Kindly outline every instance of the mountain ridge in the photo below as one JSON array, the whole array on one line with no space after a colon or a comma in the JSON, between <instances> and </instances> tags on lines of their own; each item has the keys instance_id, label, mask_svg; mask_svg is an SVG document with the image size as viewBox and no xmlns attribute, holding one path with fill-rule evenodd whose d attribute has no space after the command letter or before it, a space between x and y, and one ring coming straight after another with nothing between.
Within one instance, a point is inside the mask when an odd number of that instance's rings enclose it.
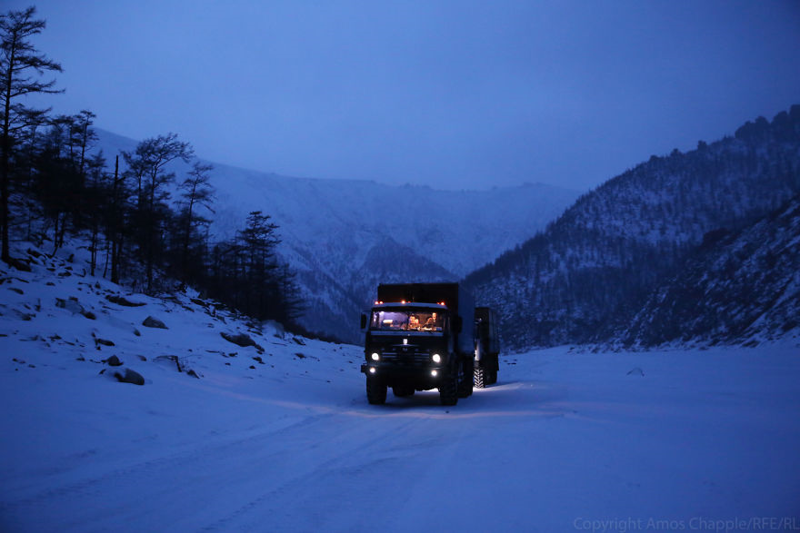
<instances>
[{"instance_id":1,"label":"mountain ridge","mask_svg":"<svg viewBox=\"0 0 800 533\"><path fill-rule=\"evenodd\" d=\"M626 327L614 336L612 343L628 347L654 347L677 343L706 346L721 343L741 342L750 345L791 335L798 339L800 308L800 272L796 269L800 261L800 195L796 195L779 209L738 232L719 231L709 235L678 272L656 289Z\"/></svg>"},{"instance_id":2,"label":"mountain ridge","mask_svg":"<svg viewBox=\"0 0 800 533\"><path fill-rule=\"evenodd\" d=\"M651 290L682 267L688 254L701 243L706 233L724 227L735 232L771 212L800 191L800 106L792 106L789 112L779 113L771 123L762 117L739 128L735 135L709 144L701 141L696 150L685 153L675 151L667 157L655 156L585 194L541 233L466 277L480 302L497 308L503 321L506 343L515 348L607 341L611 332L625 325L644 303Z\"/></svg>"},{"instance_id":3,"label":"mountain ridge","mask_svg":"<svg viewBox=\"0 0 800 533\"><path fill-rule=\"evenodd\" d=\"M300 323L309 330L355 341L360 337L357 317L372 300L375 285L387 279L457 280L528 238L556 217L580 194L576 191L540 184L526 184L516 187L501 187L480 191L450 191L415 185L395 186L370 181L288 177L211 162L215 167L211 174L211 184L217 189L211 233L220 238L232 238L250 211L260 210L279 226L279 256L295 270L307 312ZM105 153L135 149L136 141L99 129L100 141L95 149L103 149ZM169 168L181 175L189 166L179 161ZM410 265L416 265L417 271L410 271Z\"/></svg>"}]
</instances>

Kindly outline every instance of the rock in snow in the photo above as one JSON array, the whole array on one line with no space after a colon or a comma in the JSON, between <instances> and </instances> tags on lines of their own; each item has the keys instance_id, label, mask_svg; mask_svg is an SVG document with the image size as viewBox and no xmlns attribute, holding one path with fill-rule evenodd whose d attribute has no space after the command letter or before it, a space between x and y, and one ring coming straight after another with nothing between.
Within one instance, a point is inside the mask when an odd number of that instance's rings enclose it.
<instances>
[{"instance_id":1,"label":"rock in snow","mask_svg":"<svg viewBox=\"0 0 800 533\"><path fill-rule=\"evenodd\" d=\"M251 346L258 347L257 343L248 335L244 333L232 334L221 332L220 335L226 340L241 347L247 347Z\"/></svg>"},{"instance_id":2,"label":"rock in snow","mask_svg":"<svg viewBox=\"0 0 800 533\"><path fill-rule=\"evenodd\" d=\"M136 385L144 385L145 381L142 375L137 372L127 368L120 372L115 372L114 376L119 382L135 384Z\"/></svg>"},{"instance_id":3,"label":"rock in snow","mask_svg":"<svg viewBox=\"0 0 800 533\"><path fill-rule=\"evenodd\" d=\"M164 322L152 316L148 316L142 323L143 326L152 328L165 329L169 329L164 323Z\"/></svg>"},{"instance_id":4,"label":"rock in snow","mask_svg":"<svg viewBox=\"0 0 800 533\"><path fill-rule=\"evenodd\" d=\"M142 302L134 302L130 301L123 297L118 295L109 295L105 297L110 302L126 307L137 307L147 305Z\"/></svg>"},{"instance_id":5,"label":"rock in snow","mask_svg":"<svg viewBox=\"0 0 800 533\"><path fill-rule=\"evenodd\" d=\"M112 355L112 356L105 360L104 362L110 366L114 367L119 366L123 364L116 355Z\"/></svg>"},{"instance_id":6,"label":"rock in snow","mask_svg":"<svg viewBox=\"0 0 800 533\"><path fill-rule=\"evenodd\" d=\"M56 307L65 309L73 314L82 314L85 310L77 300L71 298L66 300L60 298L56 298Z\"/></svg>"}]
</instances>

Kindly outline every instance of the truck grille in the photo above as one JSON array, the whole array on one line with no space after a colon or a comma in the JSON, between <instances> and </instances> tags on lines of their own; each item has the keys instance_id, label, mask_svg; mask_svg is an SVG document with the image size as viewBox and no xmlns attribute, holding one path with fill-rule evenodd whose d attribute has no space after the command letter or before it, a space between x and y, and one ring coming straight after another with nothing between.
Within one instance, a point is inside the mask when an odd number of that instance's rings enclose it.
<instances>
[{"instance_id":1,"label":"truck grille","mask_svg":"<svg viewBox=\"0 0 800 533\"><path fill-rule=\"evenodd\" d=\"M430 363L430 355L427 350L423 350L415 347L405 346L391 349L385 349L381 355L382 360L389 362L394 362L400 364L416 365Z\"/></svg>"}]
</instances>

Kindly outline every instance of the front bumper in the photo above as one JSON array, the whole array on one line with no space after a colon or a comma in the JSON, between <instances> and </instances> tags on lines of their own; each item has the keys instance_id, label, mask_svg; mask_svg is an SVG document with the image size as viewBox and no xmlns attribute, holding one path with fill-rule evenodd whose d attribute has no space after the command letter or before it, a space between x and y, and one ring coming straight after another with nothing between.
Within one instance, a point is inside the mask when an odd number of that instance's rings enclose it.
<instances>
[{"instance_id":1,"label":"front bumper","mask_svg":"<svg viewBox=\"0 0 800 533\"><path fill-rule=\"evenodd\" d=\"M386 382L389 386L400 385L411 386L417 389L425 390L438 387L447 370L442 367L437 365L416 366L404 365L382 362L370 362L361 365L360 371L368 376L373 376Z\"/></svg>"}]
</instances>

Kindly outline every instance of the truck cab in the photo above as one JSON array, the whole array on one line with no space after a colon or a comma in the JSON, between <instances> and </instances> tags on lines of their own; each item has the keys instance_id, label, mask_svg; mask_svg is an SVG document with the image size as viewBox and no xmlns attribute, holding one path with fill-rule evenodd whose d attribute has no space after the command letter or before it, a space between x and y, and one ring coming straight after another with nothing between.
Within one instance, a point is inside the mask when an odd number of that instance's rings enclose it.
<instances>
[{"instance_id":1,"label":"truck cab","mask_svg":"<svg viewBox=\"0 0 800 533\"><path fill-rule=\"evenodd\" d=\"M468 397L472 392L473 371L472 366L474 349L467 347L473 343L471 308L468 323L459 312L459 305L471 305L455 283L426 284L380 285L377 299L368 316L362 314L362 329L366 329L365 336L365 362L360 369L366 376L367 399L372 405L385 403L388 388L392 387L395 397L405 397L413 395L415 391L439 389L442 405L455 405L459 397Z\"/></svg>"}]
</instances>

